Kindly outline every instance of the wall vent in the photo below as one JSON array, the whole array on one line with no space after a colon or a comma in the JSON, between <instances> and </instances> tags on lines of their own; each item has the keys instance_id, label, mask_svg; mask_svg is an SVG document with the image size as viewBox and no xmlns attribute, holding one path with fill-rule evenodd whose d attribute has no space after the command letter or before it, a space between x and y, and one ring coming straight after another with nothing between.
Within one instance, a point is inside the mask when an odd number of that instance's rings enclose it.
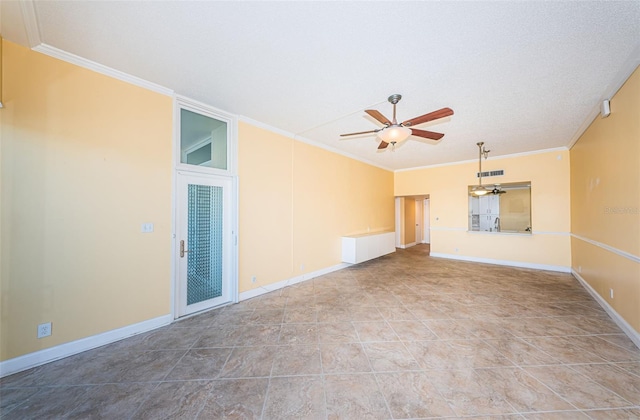
<instances>
[{"instance_id":1,"label":"wall vent","mask_svg":"<svg viewBox=\"0 0 640 420\"><path fill-rule=\"evenodd\" d=\"M504 175L504 170L495 170L497 171L492 171L482 172L482 177L503 176L501 175ZM478 179L480 177L480 173L478 172L477 171L477 175Z\"/></svg>"}]
</instances>

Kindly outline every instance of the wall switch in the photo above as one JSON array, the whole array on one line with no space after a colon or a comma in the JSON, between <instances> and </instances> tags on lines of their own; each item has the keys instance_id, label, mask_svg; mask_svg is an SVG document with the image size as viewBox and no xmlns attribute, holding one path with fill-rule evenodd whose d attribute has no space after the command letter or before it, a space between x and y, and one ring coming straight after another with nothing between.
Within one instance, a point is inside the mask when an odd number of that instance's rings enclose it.
<instances>
[{"instance_id":1,"label":"wall switch","mask_svg":"<svg viewBox=\"0 0 640 420\"><path fill-rule=\"evenodd\" d=\"M611 287L610 292L610 298L613 299L614 297L614 291Z\"/></svg>"},{"instance_id":2,"label":"wall switch","mask_svg":"<svg viewBox=\"0 0 640 420\"><path fill-rule=\"evenodd\" d=\"M141 232L144 233L150 233L154 231L154 224L152 223L143 223L141 226Z\"/></svg>"},{"instance_id":3,"label":"wall switch","mask_svg":"<svg viewBox=\"0 0 640 420\"><path fill-rule=\"evenodd\" d=\"M37 338L43 338L51 335L52 328L52 324L53 323L49 322L47 323L39 324L37 330Z\"/></svg>"}]
</instances>

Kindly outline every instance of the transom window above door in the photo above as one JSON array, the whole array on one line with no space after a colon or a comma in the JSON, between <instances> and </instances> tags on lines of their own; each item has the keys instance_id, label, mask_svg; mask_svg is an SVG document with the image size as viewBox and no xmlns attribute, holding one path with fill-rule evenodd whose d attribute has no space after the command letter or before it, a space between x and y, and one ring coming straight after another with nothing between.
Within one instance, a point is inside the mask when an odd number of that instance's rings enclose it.
<instances>
[{"instance_id":1,"label":"transom window above door","mask_svg":"<svg viewBox=\"0 0 640 420\"><path fill-rule=\"evenodd\" d=\"M180 110L180 163L184 164L223 170L228 170L228 163L229 159L228 146L229 141L228 136L229 131L227 122L182 108Z\"/></svg>"}]
</instances>

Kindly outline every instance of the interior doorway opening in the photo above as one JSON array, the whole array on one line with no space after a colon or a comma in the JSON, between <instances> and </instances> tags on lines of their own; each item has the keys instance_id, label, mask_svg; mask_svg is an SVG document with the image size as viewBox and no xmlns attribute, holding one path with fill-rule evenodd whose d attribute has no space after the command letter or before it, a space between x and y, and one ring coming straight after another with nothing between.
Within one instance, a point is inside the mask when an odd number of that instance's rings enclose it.
<instances>
[{"instance_id":1,"label":"interior doorway opening","mask_svg":"<svg viewBox=\"0 0 640 420\"><path fill-rule=\"evenodd\" d=\"M395 197L395 204L396 247L404 249L420 244L427 244L430 246L431 241L430 228L430 197L426 193L425 195L405 196Z\"/></svg>"}]
</instances>

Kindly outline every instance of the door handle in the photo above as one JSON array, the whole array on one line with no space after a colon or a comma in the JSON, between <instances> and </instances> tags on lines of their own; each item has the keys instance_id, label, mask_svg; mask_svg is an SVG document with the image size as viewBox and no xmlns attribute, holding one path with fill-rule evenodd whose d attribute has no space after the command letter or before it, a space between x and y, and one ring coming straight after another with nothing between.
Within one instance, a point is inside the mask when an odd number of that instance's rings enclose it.
<instances>
[{"instance_id":1,"label":"door handle","mask_svg":"<svg viewBox=\"0 0 640 420\"><path fill-rule=\"evenodd\" d=\"M185 250L184 240L181 240L180 243L180 257L182 258L186 255L184 254L190 252L190 250Z\"/></svg>"}]
</instances>

